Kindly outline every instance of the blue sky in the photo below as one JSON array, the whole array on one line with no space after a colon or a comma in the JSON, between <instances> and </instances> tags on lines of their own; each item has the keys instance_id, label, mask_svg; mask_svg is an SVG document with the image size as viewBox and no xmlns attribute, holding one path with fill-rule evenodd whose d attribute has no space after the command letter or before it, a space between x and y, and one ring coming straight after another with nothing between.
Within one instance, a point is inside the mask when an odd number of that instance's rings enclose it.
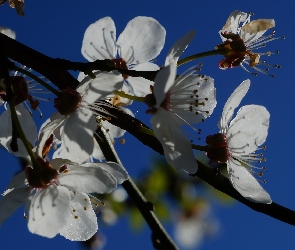
<instances>
[{"instance_id":1,"label":"blue sky","mask_svg":"<svg viewBox=\"0 0 295 250\"><path fill-rule=\"evenodd\" d=\"M17 33L17 40L49 56L63 58L75 61L85 61L80 52L83 35L88 25L105 16L111 16L115 22L118 34L122 31L129 20L139 15L155 17L166 29L167 33L165 47L157 60L157 64L163 64L165 56L172 44L185 33L193 29L197 31L196 37L185 52L185 56L213 49L221 41L218 32L223 26L229 14L235 10L256 13L252 19L265 18L273 18L276 22L276 35L286 36L286 40L278 40L267 44L266 52L280 50L280 54L266 58L270 64L281 64L281 69L271 69L271 73L275 75L274 79L264 75L254 77L240 68L222 71L216 66L221 57L217 56L203 59L202 73L214 77L217 90L217 106L213 114L203 125L203 143L207 133L218 133L217 124L225 102L237 85L249 78L253 84L241 105L252 104L264 105L271 113L269 135L265 144L268 148L264 153L267 159L265 178L267 182L264 186L274 201L286 207L295 209L294 180L293 154L295 133L294 126L294 60L295 56L294 37L293 2L285 0L278 1L268 0L256 1L254 5L249 1L197 1L193 0L171 1L90 1L61 1L53 0L51 1L26 1L25 17L19 17L7 6L0 6L1 26L9 27ZM294 230L291 226L254 211L237 202L231 206L223 206L212 200L214 213L221 223L220 234L215 239L204 242L200 249L204 250L211 249L294 249ZM22 208L0 227L0 249L31 249L37 247L44 249L61 249L65 247L73 249L80 249L80 245L66 240L59 236L51 240L30 234L26 227ZM150 232L146 226L142 232L132 232L129 228L125 217L112 227L100 228L109 240L105 249L117 249L123 246L127 249L151 249ZM143 168L147 166L154 152L142 147L136 156L131 153L142 145L127 134L125 146L118 145L118 152L125 167L133 177ZM0 190L4 190L13 175L19 168L17 160L9 156L7 152L0 150L1 172ZM144 114L145 108L142 104L131 108L138 118L149 124L149 117ZM43 119L47 118L52 110L42 103L41 108L45 114ZM40 125L40 120L37 114L35 118ZM180 69L181 70L194 64L190 64Z\"/></svg>"}]
</instances>

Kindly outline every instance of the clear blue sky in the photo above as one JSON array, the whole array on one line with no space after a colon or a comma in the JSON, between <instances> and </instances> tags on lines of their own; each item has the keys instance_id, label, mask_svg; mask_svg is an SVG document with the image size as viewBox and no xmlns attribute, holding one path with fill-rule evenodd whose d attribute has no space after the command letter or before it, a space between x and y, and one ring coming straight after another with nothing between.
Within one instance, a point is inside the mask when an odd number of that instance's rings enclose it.
<instances>
[{"instance_id":1,"label":"clear blue sky","mask_svg":"<svg viewBox=\"0 0 295 250\"><path fill-rule=\"evenodd\" d=\"M264 186L274 201L295 210L294 179L295 172L293 155L295 134L294 125L294 60L295 56L294 43L294 5L292 1L283 0L279 1L267 0L255 1L198 1L194 0L148 1L76 1L32 1L26 0L25 17L19 17L7 6L0 6L1 26L9 27L17 33L17 40L47 55L77 61L85 61L80 52L83 35L88 25L105 16L111 16L115 22L118 34L122 31L129 20L139 15L155 17L166 29L167 33L165 46L157 62L163 65L165 56L171 46L180 36L195 28L197 32L196 37L186 51L185 55L211 50L220 42L218 32L223 26L229 14L235 10L256 13L252 19L265 18L274 18L276 22L276 32L278 36L286 36L286 40L278 40L267 44L266 52L280 50L280 54L265 59L271 64L280 64L282 69L272 69L271 73L275 74L276 78L260 75L255 78L240 68L223 71L218 69L217 64L221 57L206 58L202 60L204 64L201 72L214 78L217 91L217 107L210 119L206 121L203 134L203 141L207 131L212 134L218 132L217 124L224 104L237 85L247 78L251 79L252 85L241 105L254 104L264 105L271 113L269 135L265 144L268 149L264 152L267 159L265 178L267 182ZM237 202L231 207L223 206L213 201L213 211L222 224L220 234L216 239L204 242L200 249L204 250L211 249L294 249L294 228L265 215L257 213ZM79 244L70 242L59 236L51 241L29 233L26 227L26 221L22 218L23 210L21 209L0 227L0 249L33 249L37 248L48 249L81 249ZM150 232L147 227L141 232L131 233L125 217L112 227L100 228L109 240L105 249L151 249ZM144 148L134 156L132 152L141 144L126 134L126 144L118 149L122 161L132 177L148 163L153 152ZM19 169L18 162L4 151L0 151L1 163L1 171L0 191L4 190L14 173ZM144 114L145 106L132 106L133 112L137 111L137 118L143 119L147 124L150 118ZM51 109L47 113L45 104L40 106L45 115L44 119L50 115ZM39 120L37 114L34 119Z\"/></svg>"}]
</instances>

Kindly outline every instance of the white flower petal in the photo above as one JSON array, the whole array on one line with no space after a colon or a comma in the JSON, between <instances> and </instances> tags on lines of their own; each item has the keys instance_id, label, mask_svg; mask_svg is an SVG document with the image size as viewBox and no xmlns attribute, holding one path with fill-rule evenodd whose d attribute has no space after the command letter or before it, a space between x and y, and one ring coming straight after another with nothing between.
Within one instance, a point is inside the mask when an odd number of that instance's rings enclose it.
<instances>
[{"instance_id":1,"label":"white flower petal","mask_svg":"<svg viewBox=\"0 0 295 250\"><path fill-rule=\"evenodd\" d=\"M17 187L25 184L26 178L26 176L25 171L23 171L13 177L7 188L8 189L16 188Z\"/></svg>"},{"instance_id":2,"label":"white flower petal","mask_svg":"<svg viewBox=\"0 0 295 250\"><path fill-rule=\"evenodd\" d=\"M80 72L77 78L78 81L80 82L88 76L83 72Z\"/></svg>"},{"instance_id":3,"label":"white flower petal","mask_svg":"<svg viewBox=\"0 0 295 250\"><path fill-rule=\"evenodd\" d=\"M254 202L270 204L272 201L269 195L261 186L258 182L246 168L242 166L240 162L231 158L230 158L228 162L228 171L230 176L230 180L234 188L245 198Z\"/></svg>"},{"instance_id":4,"label":"white flower petal","mask_svg":"<svg viewBox=\"0 0 295 250\"><path fill-rule=\"evenodd\" d=\"M184 75L179 77L175 82L170 91L171 111L177 115L177 116L182 118L181 124L196 124L202 121L211 115L216 105L216 90L214 86L214 79L208 76L191 75L187 76ZM185 77L183 80L180 78ZM199 97L194 97L197 95Z\"/></svg>"},{"instance_id":5,"label":"white flower petal","mask_svg":"<svg viewBox=\"0 0 295 250\"><path fill-rule=\"evenodd\" d=\"M235 11L231 13L224 26L219 32L220 34L226 32L228 32L236 34L238 33L240 28L239 27L240 23L242 23L246 21L248 14L237 10L235 10ZM227 38L224 38L221 34L220 36L223 42L227 40Z\"/></svg>"},{"instance_id":6,"label":"white flower petal","mask_svg":"<svg viewBox=\"0 0 295 250\"><path fill-rule=\"evenodd\" d=\"M70 191L66 187L51 185L37 192L33 198L32 198L29 210L28 223L28 228L31 233L34 233L45 237L52 238L57 235L64 226L66 226L70 218L71 214L70 199Z\"/></svg>"},{"instance_id":7,"label":"white flower petal","mask_svg":"<svg viewBox=\"0 0 295 250\"><path fill-rule=\"evenodd\" d=\"M118 184L121 184L129 178L127 171L124 167L119 164L111 162L106 163L108 164L100 164L99 167L103 169L110 174L117 180Z\"/></svg>"},{"instance_id":8,"label":"white flower petal","mask_svg":"<svg viewBox=\"0 0 295 250\"><path fill-rule=\"evenodd\" d=\"M141 77L133 77L129 76L127 79L129 85L128 87L133 95L141 97L146 95L151 94L151 87L149 87L154 85L154 82ZM154 64L155 63L145 62L147 63L143 63L139 64L132 68L132 70L141 71L156 71L160 69L158 65Z\"/></svg>"},{"instance_id":9,"label":"white flower petal","mask_svg":"<svg viewBox=\"0 0 295 250\"><path fill-rule=\"evenodd\" d=\"M249 43L254 41L261 37L268 29L275 27L275 23L274 19L259 19L250 22L244 25L241 29L240 35L243 40L245 43Z\"/></svg>"},{"instance_id":10,"label":"white flower petal","mask_svg":"<svg viewBox=\"0 0 295 250\"><path fill-rule=\"evenodd\" d=\"M166 94L174 84L176 73L176 61L171 61L171 63L167 66L161 69L159 73L157 75L155 79L155 85L154 83L153 93L156 99L156 103L155 108L159 108L166 96Z\"/></svg>"},{"instance_id":11,"label":"white flower petal","mask_svg":"<svg viewBox=\"0 0 295 250\"><path fill-rule=\"evenodd\" d=\"M81 96L83 96L86 90L93 79L93 78L89 77L91 76L86 75L82 72L80 72L77 79L80 82L77 88L76 89L77 92L80 93ZM96 71L94 72L93 72L95 76L97 76L101 73L105 73L101 71Z\"/></svg>"},{"instance_id":12,"label":"white flower petal","mask_svg":"<svg viewBox=\"0 0 295 250\"><path fill-rule=\"evenodd\" d=\"M0 27L0 33L1 33L13 39L17 38L16 37L16 35L14 31L10 29L4 27Z\"/></svg>"},{"instance_id":13,"label":"white flower petal","mask_svg":"<svg viewBox=\"0 0 295 250\"><path fill-rule=\"evenodd\" d=\"M0 225L18 209L26 200L29 196L31 191L31 188L27 186L23 186L25 187L16 188L7 193L6 194L0 201Z\"/></svg>"},{"instance_id":14,"label":"white flower petal","mask_svg":"<svg viewBox=\"0 0 295 250\"><path fill-rule=\"evenodd\" d=\"M82 101L88 103L88 104L92 104L96 101L107 96L107 95L111 94L116 90L122 88L124 80L122 76L118 71L111 73L102 73L98 74L96 78L92 80L88 86L86 87L85 92L82 98Z\"/></svg>"},{"instance_id":15,"label":"white flower petal","mask_svg":"<svg viewBox=\"0 0 295 250\"><path fill-rule=\"evenodd\" d=\"M117 184L116 180L113 176L103 169L103 166L108 163L85 163L85 164L78 166L67 164L68 170L69 171L61 173L58 177L58 181L60 185L66 186L73 190L77 190L78 192L91 193L108 193L112 191L116 188Z\"/></svg>"},{"instance_id":16,"label":"white flower petal","mask_svg":"<svg viewBox=\"0 0 295 250\"><path fill-rule=\"evenodd\" d=\"M126 131L110 123L106 120L105 120L100 123L102 123L104 128L107 130L110 137L113 142L114 137L115 138L118 138L123 136L124 135ZM121 110L130 115L133 117L134 117L134 115L132 111L130 109L121 107Z\"/></svg>"},{"instance_id":17,"label":"white flower petal","mask_svg":"<svg viewBox=\"0 0 295 250\"><path fill-rule=\"evenodd\" d=\"M132 87L131 91L134 96L143 97L149 94L151 94L151 86L155 85L153 84L155 83L151 81L141 77L133 77L129 76L128 79L131 89Z\"/></svg>"},{"instance_id":18,"label":"white flower petal","mask_svg":"<svg viewBox=\"0 0 295 250\"><path fill-rule=\"evenodd\" d=\"M70 160L74 162L80 163L84 161L92 154L94 147L93 137L93 133L97 127L96 120L92 112L85 108L81 108L83 109L79 109L73 113L65 120L64 127L61 137L63 142L61 147L64 147L65 152L63 152L63 156Z\"/></svg>"},{"instance_id":19,"label":"white flower petal","mask_svg":"<svg viewBox=\"0 0 295 250\"><path fill-rule=\"evenodd\" d=\"M47 140L61 125L64 121L65 120L65 116L63 116L57 112L53 114L50 120L52 120L44 126L43 127L40 131L39 134L38 143L36 151L37 155L41 156L43 148Z\"/></svg>"},{"instance_id":20,"label":"white flower petal","mask_svg":"<svg viewBox=\"0 0 295 250\"><path fill-rule=\"evenodd\" d=\"M192 151L190 140L184 135L175 121L172 114L159 107L156 114L152 117L151 121L152 127L156 137L162 144L167 162L178 170L182 169L191 174L196 173L198 169L198 165Z\"/></svg>"},{"instance_id":21,"label":"white flower petal","mask_svg":"<svg viewBox=\"0 0 295 250\"><path fill-rule=\"evenodd\" d=\"M0 143L11 153L16 156L20 157L24 157L28 155L27 151L20 138L17 138L18 151L17 152L13 152L10 147L12 136L12 125L10 108L8 106L8 109L1 114L0 119ZM29 111L21 104L16 106L16 112L20 123L28 141L34 146L35 142L37 138L37 129L34 121Z\"/></svg>"},{"instance_id":22,"label":"white flower petal","mask_svg":"<svg viewBox=\"0 0 295 250\"><path fill-rule=\"evenodd\" d=\"M219 128L222 132L228 128L228 124L229 122L232 118L235 108L238 107L241 101L247 93L250 86L250 80L245 80L237 87L228 99L223 109L223 112L220 121L219 120L218 126Z\"/></svg>"},{"instance_id":23,"label":"white flower petal","mask_svg":"<svg viewBox=\"0 0 295 250\"><path fill-rule=\"evenodd\" d=\"M86 29L83 40L82 44L81 53L87 60L91 62L97 60L110 59L114 59L116 56L116 46L115 42L116 38L116 30L115 25L113 21L110 17L106 17L99 20L92 24Z\"/></svg>"},{"instance_id":24,"label":"white flower petal","mask_svg":"<svg viewBox=\"0 0 295 250\"><path fill-rule=\"evenodd\" d=\"M50 162L50 164L54 169L59 170L60 170L60 168L64 165L68 164L72 164L74 163L70 161L70 160L62 158L54 158L56 159L52 159ZM79 165L78 163L77 166Z\"/></svg>"},{"instance_id":25,"label":"white flower petal","mask_svg":"<svg viewBox=\"0 0 295 250\"><path fill-rule=\"evenodd\" d=\"M261 145L265 142L268 132L270 114L265 107L256 105L248 105L242 107L238 112L235 118L231 121L230 126L226 135L228 139L228 145L229 149L232 153L232 155L247 154L254 152Z\"/></svg>"},{"instance_id":26,"label":"white flower petal","mask_svg":"<svg viewBox=\"0 0 295 250\"><path fill-rule=\"evenodd\" d=\"M127 64L137 64L149 61L153 59L158 56L164 45L165 40L166 32L162 25L156 20L150 17L139 16L129 21L126 27L119 37L117 42L118 48L119 46L120 57L124 59Z\"/></svg>"},{"instance_id":27,"label":"white flower petal","mask_svg":"<svg viewBox=\"0 0 295 250\"><path fill-rule=\"evenodd\" d=\"M68 221L67 225L60 231L60 235L64 236L67 239L74 241L85 241L91 238L98 230L97 219L96 215L93 210L89 197L85 194L76 192L73 196L71 202L71 206L75 211Z\"/></svg>"},{"instance_id":28,"label":"white flower petal","mask_svg":"<svg viewBox=\"0 0 295 250\"><path fill-rule=\"evenodd\" d=\"M166 58L165 62L165 66L166 66L171 63L170 62L172 59L176 61L178 61L178 59L187 47L194 37L196 33L196 32L194 29L186 34L174 43L174 44L170 49Z\"/></svg>"},{"instance_id":29,"label":"white flower petal","mask_svg":"<svg viewBox=\"0 0 295 250\"><path fill-rule=\"evenodd\" d=\"M138 64L131 68L131 70L142 71L156 71L160 69L161 68L157 65L153 63L149 62L144 62L139 64Z\"/></svg>"}]
</instances>

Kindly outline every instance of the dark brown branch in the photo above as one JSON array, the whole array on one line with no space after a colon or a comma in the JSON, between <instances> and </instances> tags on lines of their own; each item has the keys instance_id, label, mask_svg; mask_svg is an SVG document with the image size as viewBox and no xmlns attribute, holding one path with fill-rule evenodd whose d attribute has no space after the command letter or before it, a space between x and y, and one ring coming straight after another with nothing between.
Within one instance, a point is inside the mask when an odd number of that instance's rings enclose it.
<instances>
[{"instance_id":1,"label":"dark brown branch","mask_svg":"<svg viewBox=\"0 0 295 250\"><path fill-rule=\"evenodd\" d=\"M139 71L124 69L119 68L115 67L115 63L111 60L107 59L103 60L97 60L93 62L82 63L80 62L72 62L68 60L62 59L55 59L57 63L60 67L61 68L65 70L69 70L80 71L85 73L88 71L93 71L98 70L107 72L116 70L120 72L120 73L124 75L128 75L134 77L142 77L152 81L154 80L156 76L159 71Z\"/></svg>"},{"instance_id":2,"label":"dark brown branch","mask_svg":"<svg viewBox=\"0 0 295 250\"><path fill-rule=\"evenodd\" d=\"M1 52L6 54L4 55L9 58L37 71L48 79L56 86L60 89L63 89L69 87L75 89L79 83L67 70L78 70L84 72L95 70L109 71L118 70L121 74L129 75L135 77L143 77L149 80L153 80L158 72L159 71L138 71L123 69L116 68L111 60L98 60L94 62L81 63L79 62L72 62L67 60L61 59L54 59L43 54L37 51L32 49L25 45L5 35L0 33L0 44Z\"/></svg>"},{"instance_id":3,"label":"dark brown branch","mask_svg":"<svg viewBox=\"0 0 295 250\"><path fill-rule=\"evenodd\" d=\"M216 169L209 167L202 163L198 161L199 167L198 171L195 175L203 180L216 189L228 195L249 207L258 212L260 212L291 225L295 225L295 211L291 210L273 202L272 204L265 204L255 203L250 201L246 199L237 192L233 187L228 179L221 174L217 174ZM115 112L117 117L115 120L114 118L110 120L111 123L122 128L130 133L134 136L140 141L151 148L155 151L163 155L163 150L162 146L158 140L154 137L150 135L144 133L139 130L140 126L148 127L138 120L125 113L118 111Z\"/></svg>"},{"instance_id":4,"label":"dark brown branch","mask_svg":"<svg viewBox=\"0 0 295 250\"><path fill-rule=\"evenodd\" d=\"M121 184L125 190L132 199L136 205L149 226L152 231L152 241L155 249L162 249L177 250L177 247L167 233L154 213L153 210L154 209L153 204L146 200L146 199L137 187L133 182L131 178L130 178ZM102 151L104 155L106 160L109 161L116 162L122 165L122 164L114 149L108 141L104 133L101 128L97 128L95 138L99 144Z\"/></svg>"},{"instance_id":5,"label":"dark brown branch","mask_svg":"<svg viewBox=\"0 0 295 250\"><path fill-rule=\"evenodd\" d=\"M0 48L6 56L37 71L46 77L54 84L61 89L67 87L75 88L78 84L78 81L71 76L65 69L60 69L59 66L55 66L56 60L46 56L0 33ZM217 175L215 170L199 162L199 169L196 175L220 191L230 196L256 211L266 214L272 217L292 225L295 225L295 212L289 209L274 203L267 205L255 203L249 201L241 196L231 185L228 179L221 175ZM134 136L140 141L162 155L163 154L163 150L159 141L152 136L140 132L140 126L146 126L136 119L122 112L116 111L113 108L111 112L117 117L110 120L111 123L126 130Z\"/></svg>"},{"instance_id":6,"label":"dark brown branch","mask_svg":"<svg viewBox=\"0 0 295 250\"><path fill-rule=\"evenodd\" d=\"M51 81L52 83L60 89L63 89L67 87L73 88L77 87L79 83L70 73L65 70L61 69L55 64L55 60L14 40L5 35L0 33L0 43L1 53L5 54L5 56L26 66L33 69L41 74Z\"/></svg>"}]
</instances>

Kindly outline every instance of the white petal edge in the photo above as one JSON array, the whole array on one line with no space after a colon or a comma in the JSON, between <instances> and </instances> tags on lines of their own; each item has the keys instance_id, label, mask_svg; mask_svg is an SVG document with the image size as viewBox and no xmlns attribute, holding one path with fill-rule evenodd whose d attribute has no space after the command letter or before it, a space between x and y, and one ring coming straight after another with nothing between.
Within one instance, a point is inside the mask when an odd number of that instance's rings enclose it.
<instances>
[{"instance_id":1,"label":"white petal edge","mask_svg":"<svg viewBox=\"0 0 295 250\"><path fill-rule=\"evenodd\" d=\"M90 62L97 60L110 59L114 59L116 56L116 43L115 45L116 37L116 30L115 25L113 21L110 17L104 17L89 26L86 30L84 34L81 51L82 55Z\"/></svg>"},{"instance_id":2,"label":"white petal edge","mask_svg":"<svg viewBox=\"0 0 295 250\"><path fill-rule=\"evenodd\" d=\"M118 48L119 46L120 57L124 59L127 64L137 64L150 61L159 55L164 45L165 41L166 32L163 26L156 20L154 18L142 16L139 16L129 21L124 30L120 35L117 42Z\"/></svg>"},{"instance_id":3,"label":"white petal edge","mask_svg":"<svg viewBox=\"0 0 295 250\"><path fill-rule=\"evenodd\" d=\"M161 143L163 147L165 156L168 163L172 166L178 170L182 169L187 172L191 174L196 173L198 169L198 165L192 151L191 143L189 139L183 134L180 128L177 124L173 117L174 115L164 109L160 108L155 115L152 116L151 122L154 133L157 138Z\"/></svg>"},{"instance_id":4,"label":"white petal edge","mask_svg":"<svg viewBox=\"0 0 295 250\"><path fill-rule=\"evenodd\" d=\"M108 193L112 191L116 188L117 184L117 180L107 171L103 169L106 167L107 163L86 163L79 166L75 166L68 164L68 171L61 173L58 177L58 181L60 185L66 186L73 190L80 192L89 193Z\"/></svg>"},{"instance_id":5,"label":"white petal edge","mask_svg":"<svg viewBox=\"0 0 295 250\"><path fill-rule=\"evenodd\" d=\"M68 159L74 162L81 163L88 159L91 154L92 154L94 147L93 137L93 133L97 127L96 120L92 112L85 108L80 108L69 116L67 118L65 121L62 133L61 135L62 143L61 147L65 147L64 148L63 156Z\"/></svg>"},{"instance_id":6,"label":"white petal edge","mask_svg":"<svg viewBox=\"0 0 295 250\"><path fill-rule=\"evenodd\" d=\"M230 180L233 186L242 196L251 201L259 203L263 203L268 204L272 203L272 201L269 195L262 187L258 182L246 168L242 166L240 162L231 158L228 162L228 171L230 176Z\"/></svg>"},{"instance_id":7,"label":"white petal edge","mask_svg":"<svg viewBox=\"0 0 295 250\"><path fill-rule=\"evenodd\" d=\"M66 187L51 185L39 191L35 194L31 201L29 209L28 224L28 228L31 233L37 234L45 237L52 238L57 235L64 226L68 223L70 216L72 216L71 212L70 201L70 191Z\"/></svg>"},{"instance_id":8,"label":"white petal edge","mask_svg":"<svg viewBox=\"0 0 295 250\"><path fill-rule=\"evenodd\" d=\"M85 92L82 98L82 102L85 102L89 104L93 104L96 101L106 97L107 95L111 94L116 90L122 88L124 80L122 76L119 72L116 71L112 73L101 73L96 76L96 78L91 81L89 85L85 88Z\"/></svg>"},{"instance_id":9,"label":"white petal edge","mask_svg":"<svg viewBox=\"0 0 295 250\"><path fill-rule=\"evenodd\" d=\"M238 155L238 151L239 152L243 151L243 156L256 151L259 146L260 146L265 142L268 132L270 115L266 108L262 106L256 105L247 105L240 108L235 118L231 121L230 126L227 132L228 144L229 150L233 152L232 155Z\"/></svg>"},{"instance_id":10,"label":"white petal edge","mask_svg":"<svg viewBox=\"0 0 295 250\"><path fill-rule=\"evenodd\" d=\"M16 188L7 193L6 194L5 196L1 198L0 203L0 225L18 209L21 205L25 203L29 196L31 191L31 188L27 186L22 186L24 187Z\"/></svg>"},{"instance_id":11,"label":"white petal edge","mask_svg":"<svg viewBox=\"0 0 295 250\"><path fill-rule=\"evenodd\" d=\"M167 55L165 62L165 66L167 66L170 62L172 59L178 61L178 59L180 56L182 54L189 44L193 39L196 33L196 31L194 30L192 30L176 41L170 49Z\"/></svg>"},{"instance_id":12,"label":"white petal edge","mask_svg":"<svg viewBox=\"0 0 295 250\"><path fill-rule=\"evenodd\" d=\"M159 73L156 75L154 87L153 89L153 93L156 99L156 103L155 108L159 108L166 96L166 94L173 85L175 83L176 71L177 70L176 61L172 60L169 65L161 69Z\"/></svg>"},{"instance_id":13,"label":"white petal edge","mask_svg":"<svg viewBox=\"0 0 295 250\"><path fill-rule=\"evenodd\" d=\"M222 133L227 130L229 122L232 118L234 111L239 105L241 101L247 93L250 86L250 80L248 79L244 81L234 90L234 91L228 99L223 109L222 115L218 125L219 128Z\"/></svg>"},{"instance_id":14,"label":"white petal edge","mask_svg":"<svg viewBox=\"0 0 295 250\"><path fill-rule=\"evenodd\" d=\"M85 241L91 238L98 230L97 219L96 215L93 210L91 202L87 194L77 192L72 196L71 205L72 209L74 209L73 215L69 219L67 225L60 231L60 235L64 236L67 239L73 241Z\"/></svg>"}]
</instances>

